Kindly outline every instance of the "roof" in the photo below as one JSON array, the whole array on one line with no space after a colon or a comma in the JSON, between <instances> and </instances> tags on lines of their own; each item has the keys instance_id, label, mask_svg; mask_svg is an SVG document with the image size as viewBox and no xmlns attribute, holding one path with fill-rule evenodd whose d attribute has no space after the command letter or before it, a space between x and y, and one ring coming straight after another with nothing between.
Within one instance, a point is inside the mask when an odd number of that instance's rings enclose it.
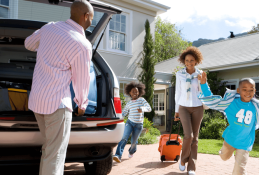
<instances>
[{"instance_id":1,"label":"roof","mask_svg":"<svg viewBox=\"0 0 259 175\"><path fill-rule=\"evenodd\" d=\"M208 69L212 71L216 71L244 67L259 65L259 33L253 33L255 34L250 34L238 37L230 38L223 40L207 44L198 47L202 53L204 59L202 63L197 67L203 69ZM167 60L159 63L155 66L155 70L159 72L163 72L172 73L175 68L181 64L178 61L179 56Z\"/></svg>"}]
</instances>

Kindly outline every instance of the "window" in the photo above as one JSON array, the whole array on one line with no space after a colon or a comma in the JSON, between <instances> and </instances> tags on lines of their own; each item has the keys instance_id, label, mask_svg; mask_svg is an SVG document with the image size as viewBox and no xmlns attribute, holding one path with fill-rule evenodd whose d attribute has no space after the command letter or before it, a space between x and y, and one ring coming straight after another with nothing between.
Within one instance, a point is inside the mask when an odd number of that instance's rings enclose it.
<instances>
[{"instance_id":1,"label":"window","mask_svg":"<svg viewBox=\"0 0 259 175\"><path fill-rule=\"evenodd\" d=\"M231 90L236 90L239 80L240 79L230 79L228 80L223 80L222 83L225 82L226 84L225 83L226 87L227 88Z\"/></svg>"},{"instance_id":2,"label":"window","mask_svg":"<svg viewBox=\"0 0 259 175\"><path fill-rule=\"evenodd\" d=\"M124 91L125 87L127 83L120 83L120 95L122 93L124 95L126 103L127 102L131 100L131 97L125 94Z\"/></svg>"},{"instance_id":3,"label":"window","mask_svg":"<svg viewBox=\"0 0 259 175\"><path fill-rule=\"evenodd\" d=\"M154 107L155 111L164 111L164 94L160 93L161 94L154 94Z\"/></svg>"},{"instance_id":4,"label":"window","mask_svg":"<svg viewBox=\"0 0 259 175\"><path fill-rule=\"evenodd\" d=\"M232 90L236 90L236 85L226 85L227 88Z\"/></svg>"},{"instance_id":5,"label":"window","mask_svg":"<svg viewBox=\"0 0 259 175\"><path fill-rule=\"evenodd\" d=\"M112 49L123 51L126 51L126 15L118 14L114 15L110 22L109 29L109 48Z\"/></svg>"},{"instance_id":6,"label":"window","mask_svg":"<svg viewBox=\"0 0 259 175\"><path fill-rule=\"evenodd\" d=\"M104 13L102 12L96 12L95 10L94 14L94 18L93 18L91 26L87 29L92 32L100 20L103 16Z\"/></svg>"},{"instance_id":7,"label":"window","mask_svg":"<svg viewBox=\"0 0 259 175\"><path fill-rule=\"evenodd\" d=\"M9 0L0 0L0 4L2 5L9 6Z\"/></svg>"},{"instance_id":8,"label":"window","mask_svg":"<svg viewBox=\"0 0 259 175\"><path fill-rule=\"evenodd\" d=\"M0 0L0 18L9 18L9 0Z\"/></svg>"}]
</instances>

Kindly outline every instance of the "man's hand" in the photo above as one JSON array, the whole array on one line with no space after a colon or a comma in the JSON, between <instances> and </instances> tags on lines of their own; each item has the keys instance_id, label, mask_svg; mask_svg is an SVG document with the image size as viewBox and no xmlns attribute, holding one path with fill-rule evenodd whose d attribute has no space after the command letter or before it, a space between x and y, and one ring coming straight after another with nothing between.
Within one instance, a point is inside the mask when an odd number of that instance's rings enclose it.
<instances>
[{"instance_id":1,"label":"man's hand","mask_svg":"<svg viewBox=\"0 0 259 175\"><path fill-rule=\"evenodd\" d=\"M205 72L204 72L200 75L198 75L198 81L199 79L201 84L205 84L207 81L207 76Z\"/></svg>"},{"instance_id":2,"label":"man's hand","mask_svg":"<svg viewBox=\"0 0 259 175\"><path fill-rule=\"evenodd\" d=\"M175 113L174 120L175 121L179 121L180 120L179 115L179 113Z\"/></svg>"},{"instance_id":3,"label":"man's hand","mask_svg":"<svg viewBox=\"0 0 259 175\"><path fill-rule=\"evenodd\" d=\"M75 113L76 116L83 116L85 112L86 111L79 108L78 109L78 113Z\"/></svg>"}]
</instances>

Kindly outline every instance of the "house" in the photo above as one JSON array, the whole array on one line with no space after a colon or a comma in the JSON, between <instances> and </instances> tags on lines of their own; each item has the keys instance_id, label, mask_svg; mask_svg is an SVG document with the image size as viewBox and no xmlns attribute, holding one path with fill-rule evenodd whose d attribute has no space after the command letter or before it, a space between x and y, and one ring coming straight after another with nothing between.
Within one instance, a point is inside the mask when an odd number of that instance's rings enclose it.
<instances>
[{"instance_id":1,"label":"house","mask_svg":"<svg viewBox=\"0 0 259 175\"><path fill-rule=\"evenodd\" d=\"M226 82L227 87L230 89L237 89L239 80L246 77L250 77L256 81L256 89L258 89L255 94L259 95L259 37L259 33L255 33L232 38L228 38L224 40L202 45L199 48L202 53L204 59L201 65L196 66L203 70L208 70L211 72L219 71L218 77L222 79ZM159 75L165 74L161 78L160 82L169 82L172 78L167 74L171 74L177 66L182 66L178 60L179 56L167 60L159 63L155 67L156 73ZM167 110L174 108L174 103L172 100ZM161 93L163 88L160 89ZM162 83L165 85L167 83Z\"/></svg>"},{"instance_id":2,"label":"house","mask_svg":"<svg viewBox=\"0 0 259 175\"><path fill-rule=\"evenodd\" d=\"M151 28L151 33L154 34L155 26L155 19L158 15L166 12L171 8L151 0L98 0L101 2L107 3L122 9L123 13L119 15L115 15L108 25L103 37L98 48L99 53L104 57L115 73L120 83L120 92L124 94L124 85L132 81L136 81L141 69L137 67L142 55L143 45L145 33L144 25L147 18L149 20ZM50 21L64 21L70 17L70 9L67 7L62 7L54 5L38 3L25 0L0 0L0 18L5 18L24 19L49 22ZM154 103L157 114L161 115L165 115L165 98L163 94L165 90L160 90L167 88L171 81L164 82L162 77L166 75L157 73L156 76L157 80ZM103 15L97 12L94 16L94 19L90 28L91 31ZM126 100L130 100L130 97L126 96ZM94 48L96 46L95 42Z\"/></svg>"}]
</instances>

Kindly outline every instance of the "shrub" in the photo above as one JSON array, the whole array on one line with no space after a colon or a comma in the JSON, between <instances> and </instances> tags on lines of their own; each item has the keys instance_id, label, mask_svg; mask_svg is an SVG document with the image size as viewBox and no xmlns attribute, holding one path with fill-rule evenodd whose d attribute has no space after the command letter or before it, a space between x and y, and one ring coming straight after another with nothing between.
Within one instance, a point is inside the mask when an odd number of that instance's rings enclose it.
<instances>
[{"instance_id":1,"label":"shrub","mask_svg":"<svg viewBox=\"0 0 259 175\"><path fill-rule=\"evenodd\" d=\"M211 119L210 120L205 122L205 127L201 128L199 136L200 139L222 139L222 136L223 132L226 128L227 127L227 123L225 119L215 118Z\"/></svg>"},{"instance_id":2,"label":"shrub","mask_svg":"<svg viewBox=\"0 0 259 175\"><path fill-rule=\"evenodd\" d=\"M156 128L153 128L153 127L149 129L148 132L149 133L152 135L156 136L160 136L161 135L160 131Z\"/></svg>"},{"instance_id":3,"label":"shrub","mask_svg":"<svg viewBox=\"0 0 259 175\"><path fill-rule=\"evenodd\" d=\"M153 123L152 122L148 120L149 119L145 117L144 120L143 124L143 128L147 128L148 129L152 128Z\"/></svg>"},{"instance_id":4,"label":"shrub","mask_svg":"<svg viewBox=\"0 0 259 175\"><path fill-rule=\"evenodd\" d=\"M153 144L158 142L158 139L156 135L153 135L148 132L149 133L144 134L144 135L139 137L138 140L138 144L143 145L149 144ZM131 144L131 138L130 136L127 142L127 144Z\"/></svg>"}]
</instances>

